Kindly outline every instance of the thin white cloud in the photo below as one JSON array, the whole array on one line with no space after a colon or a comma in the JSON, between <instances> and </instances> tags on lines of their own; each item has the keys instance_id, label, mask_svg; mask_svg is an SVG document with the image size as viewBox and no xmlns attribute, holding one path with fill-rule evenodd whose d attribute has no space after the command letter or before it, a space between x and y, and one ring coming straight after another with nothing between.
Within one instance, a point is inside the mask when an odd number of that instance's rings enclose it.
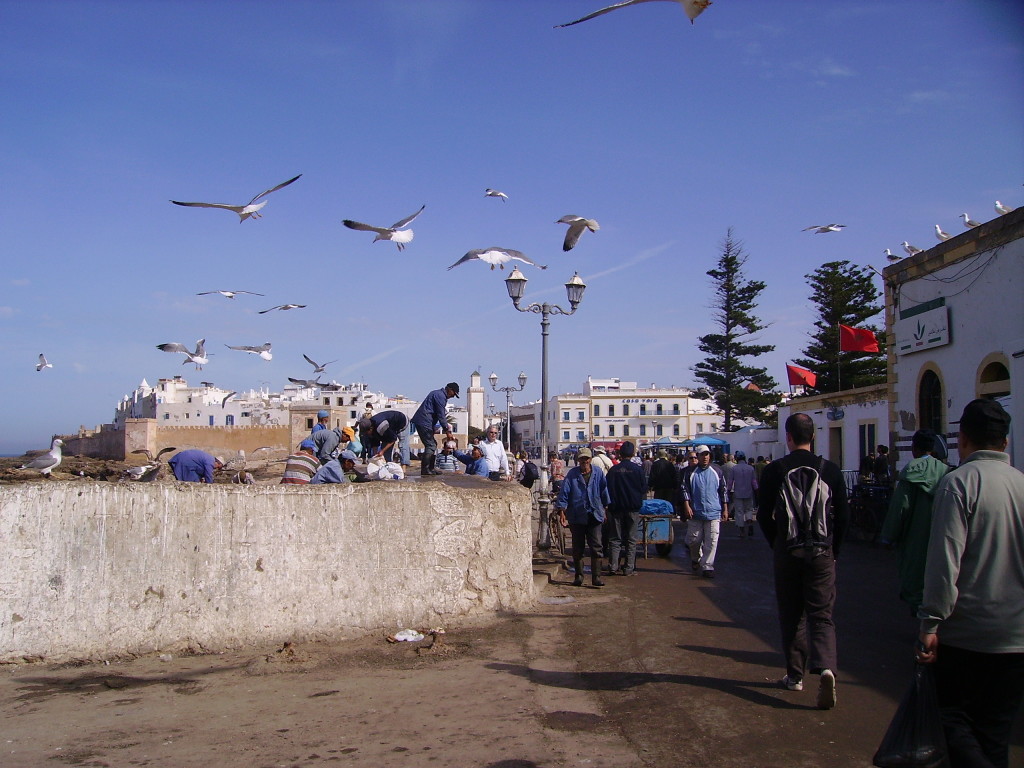
<instances>
[{"instance_id":1,"label":"thin white cloud","mask_svg":"<svg viewBox=\"0 0 1024 768\"><path fill-rule=\"evenodd\" d=\"M18 312L15 308L8 306L0 306L0 317L11 317Z\"/></svg>"},{"instance_id":2,"label":"thin white cloud","mask_svg":"<svg viewBox=\"0 0 1024 768\"><path fill-rule=\"evenodd\" d=\"M351 364L337 373L338 377L345 375L352 371L365 367L384 359L404 349L406 345L400 345L381 352L373 356Z\"/></svg>"},{"instance_id":3,"label":"thin white cloud","mask_svg":"<svg viewBox=\"0 0 1024 768\"><path fill-rule=\"evenodd\" d=\"M21 287L30 285L31 281L27 278L15 278L10 281L10 285Z\"/></svg>"},{"instance_id":4,"label":"thin white cloud","mask_svg":"<svg viewBox=\"0 0 1024 768\"><path fill-rule=\"evenodd\" d=\"M947 91L939 90L923 90L911 92L906 99L912 104L939 104L947 102L951 99L952 95Z\"/></svg>"}]
</instances>

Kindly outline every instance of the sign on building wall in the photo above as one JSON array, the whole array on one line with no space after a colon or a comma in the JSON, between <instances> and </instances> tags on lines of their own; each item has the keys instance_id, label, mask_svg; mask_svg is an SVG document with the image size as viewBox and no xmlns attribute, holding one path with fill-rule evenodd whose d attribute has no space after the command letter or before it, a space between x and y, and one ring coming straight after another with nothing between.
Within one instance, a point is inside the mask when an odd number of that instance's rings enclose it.
<instances>
[{"instance_id":1,"label":"sign on building wall","mask_svg":"<svg viewBox=\"0 0 1024 768\"><path fill-rule=\"evenodd\" d=\"M923 311L901 313L901 319L895 323L896 351L899 356L949 344L950 340L948 306L939 306Z\"/></svg>"}]
</instances>

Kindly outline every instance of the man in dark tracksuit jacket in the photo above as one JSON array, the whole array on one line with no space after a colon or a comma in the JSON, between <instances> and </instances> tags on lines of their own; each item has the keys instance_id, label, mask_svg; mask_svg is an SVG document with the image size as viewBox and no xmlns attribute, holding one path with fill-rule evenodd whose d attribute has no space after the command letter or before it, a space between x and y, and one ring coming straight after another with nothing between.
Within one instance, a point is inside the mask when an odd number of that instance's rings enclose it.
<instances>
[{"instance_id":1,"label":"man in dark tracksuit jacket","mask_svg":"<svg viewBox=\"0 0 1024 768\"><path fill-rule=\"evenodd\" d=\"M635 445L628 441L623 443L619 451L620 462L609 470L606 477L611 503L608 508L611 529L609 537L609 563L612 574L618 569L621 548L624 542L626 561L622 573L626 577L634 574L637 538L636 533L638 516L647 492L647 484L642 467L631 460L635 452Z\"/></svg>"},{"instance_id":2,"label":"man in dark tracksuit jacket","mask_svg":"<svg viewBox=\"0 0 1024 768\"><path fill-rule=\"evenodd\" d=\"M821 460L810 451L815 425L807 414L794 413L785 421L786 445L791 452L781 459L767 465L761 474L757 522L774 551L774 576L783 648L787 664L787 674L780 682L790 690L802 690L805 670L820 675L817 704L820 709L830 709L835 706L836 635L832 617L835 601L835 561L841 546L848 519L848 503L846 487L840 469L831 462ZM832 546L801 558L788 549L786 520L776 518L776 506L787 472L798 467L819 468L821 478L829 488L832 502Z\"/></svg>"}]
</instances>

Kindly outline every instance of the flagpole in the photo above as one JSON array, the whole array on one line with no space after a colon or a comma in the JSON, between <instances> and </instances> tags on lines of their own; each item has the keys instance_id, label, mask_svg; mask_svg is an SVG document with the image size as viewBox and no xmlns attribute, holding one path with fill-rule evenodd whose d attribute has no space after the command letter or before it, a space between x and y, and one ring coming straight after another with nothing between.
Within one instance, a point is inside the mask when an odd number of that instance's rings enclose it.
<instances>
[{"instance_id":1,"label":"flagpole","mask_svg":"<svg viewBox=\"0 0 1024 768\"><path fill-rule=\"evenodd\" d=\"M838 346L837 359L837 392L841 391L841 362L840 358L842 353L842 334L840 325L837 321L837 342Z\"/></svg>"}]
</instances>

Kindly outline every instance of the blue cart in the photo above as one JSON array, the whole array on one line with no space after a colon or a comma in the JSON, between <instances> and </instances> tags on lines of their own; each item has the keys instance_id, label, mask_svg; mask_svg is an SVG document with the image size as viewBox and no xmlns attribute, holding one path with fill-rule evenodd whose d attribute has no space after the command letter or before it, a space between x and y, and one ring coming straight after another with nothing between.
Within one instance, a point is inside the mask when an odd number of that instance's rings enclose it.
<instances>
[{"instance_id":1,"label":"blue cart","mask_svg":"<svg viewBox=\"0 0 1024 768\"><path fill-rule=\"evenodd\" d=\"M644 558L648 558L648 546L653 543L659 556L668 556L671 550L674 539L674 530L671 522L675 516L672 502L656 499L647 499L643 503L638 517L636 537L642 548Z\"/></svg>"}]
</instances>

